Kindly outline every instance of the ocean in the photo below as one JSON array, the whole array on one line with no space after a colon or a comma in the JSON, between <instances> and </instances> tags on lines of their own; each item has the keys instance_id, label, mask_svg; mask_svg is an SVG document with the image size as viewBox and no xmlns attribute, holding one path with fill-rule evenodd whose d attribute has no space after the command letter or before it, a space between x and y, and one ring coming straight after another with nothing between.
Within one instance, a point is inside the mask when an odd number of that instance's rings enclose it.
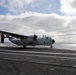
<instances>
[{"instance_id":1,"label":"ocean","mask_svg":"<svg viewBox=\"0 0 76 75\"><path fill-rule=\"evenodd\" d=\"M55 43L53 46L53 48L62 49L75 50L76 50L76 44L70 43L72 44L64 43Z\"/></svg>"},{"instance_id":2,"label":"ocean","mask_svg":"<svg viewBox=\"0 0 76 75\"><path fill-rule=\"evenodd\" d=\"M54 45L53 43L53 48L58 49L65 49L72 50L76 50L76 44L70 43L71 44L65 43L55 43ZM10 42L6 42L2 44L0 42L0 46L6 46L7 47L9 46L12 47L10 46L14 47L18 46ZM48 47L49 49L49 46L38 46L39 47ZM35 47L35 46L34 45L34 47ZM37 46L36 46L36 47L37 47Z\"/></svg>"}]
</instances>

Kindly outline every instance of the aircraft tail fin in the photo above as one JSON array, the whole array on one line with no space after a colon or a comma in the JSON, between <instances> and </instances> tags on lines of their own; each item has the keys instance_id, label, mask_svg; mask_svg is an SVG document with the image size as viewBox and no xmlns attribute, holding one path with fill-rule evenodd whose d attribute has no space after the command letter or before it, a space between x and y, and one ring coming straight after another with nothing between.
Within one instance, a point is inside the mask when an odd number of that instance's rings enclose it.
<instances>
[{"instance_id":1,"label":"aircraft tail fin","mask_svg":"<svg viewBox=\"0 0 76 75\"><path fill-rule=\"evenodd\" d=\"M3 43L4 43L4 38L5 38L3 33L0 33L0 42Z\"/></svg>"}]
</instances>

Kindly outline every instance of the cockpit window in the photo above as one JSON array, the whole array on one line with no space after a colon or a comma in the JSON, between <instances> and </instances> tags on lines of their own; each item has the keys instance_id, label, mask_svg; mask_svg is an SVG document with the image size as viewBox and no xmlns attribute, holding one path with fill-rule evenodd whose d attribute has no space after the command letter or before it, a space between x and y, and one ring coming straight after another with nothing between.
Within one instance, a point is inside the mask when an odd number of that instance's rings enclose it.
<instances>
[{"instance_id":1,"label":"cockpit window","mask_svg":"<svg viewBox=\"0 0 76 75\"><path fill-rule=\"evenodd\" d=\"M48 37L45 38L48 39Z\"/></svg>"}]
</instances>

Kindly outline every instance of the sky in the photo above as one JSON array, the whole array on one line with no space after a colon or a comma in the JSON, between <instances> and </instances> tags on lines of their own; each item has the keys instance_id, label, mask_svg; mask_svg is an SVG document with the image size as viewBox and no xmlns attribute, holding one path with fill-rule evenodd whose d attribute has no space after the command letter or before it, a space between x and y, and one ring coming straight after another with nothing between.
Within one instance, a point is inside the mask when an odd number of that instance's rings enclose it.
<instances>
[{"instance_id":1,"label":"sky","mask_svg":"<svg viewBox=\"0 0 76 75\"><path fill-rule=\"evenodd\" d=\"M0 30L5 31L16 33L24 35L31 35L36 34L40 36L44 35L49 36L55 39L57 41L55 42L70 43L76 43L75 40L76 42L76 0L0 0Z\"/></svg>"}]
</instances>

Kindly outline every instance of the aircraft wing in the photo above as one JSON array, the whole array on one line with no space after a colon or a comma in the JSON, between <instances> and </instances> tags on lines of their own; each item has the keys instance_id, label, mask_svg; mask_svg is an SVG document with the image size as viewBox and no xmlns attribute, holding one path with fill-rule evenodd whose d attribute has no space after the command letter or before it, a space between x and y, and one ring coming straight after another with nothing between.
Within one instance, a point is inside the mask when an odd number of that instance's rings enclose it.
<instances>
[{"instance_id":1,"label":"aircraft wing","mask_svg":"<svg viewBox=\"0 0 76 75\"><path fill-rule=\"evenodd\" d=\"M27 38L28 36L17 34L9 32L4 31L0 31L0 33L7 35L8 35L20 38L24 37Z\"/></svg>"}]
</instances>

